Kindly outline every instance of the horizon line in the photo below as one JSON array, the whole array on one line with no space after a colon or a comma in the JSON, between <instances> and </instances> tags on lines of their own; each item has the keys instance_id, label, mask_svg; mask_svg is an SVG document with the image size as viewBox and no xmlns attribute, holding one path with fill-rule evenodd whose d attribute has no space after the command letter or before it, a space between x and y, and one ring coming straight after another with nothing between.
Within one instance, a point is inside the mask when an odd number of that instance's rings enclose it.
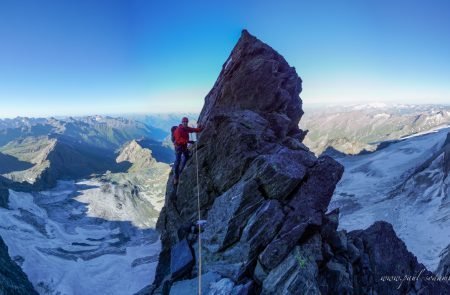
<instances>
[{"instance_id":1,"label":"horizon line","mask_svg":"<svg viewBox=\"0 0 450 295\"><path fill-rule=\"evenodd\" d=\"M200 114L201 110L197 111L189 110L191 111L183 111L175 110L173 111L165 111L157 112L159 111L137 112L124 112L122 113L118 112L96 113L74 114L64 114L42 115L20 115L6 116L0 115L0 120L10 119L27 118L37 119L64 118L71 118L69 117L78 118L98 116L118 118L119 117L134 116L157 115L180 114ZM383 104L390 106L403 105L417 105L450 106L450 103L434 103L430 102L418 103L411 103L391 102L379 101L357 102L313 102L305 103L302 99L302 108L307 108L313 106L349 106L360 105Z\"/></svg>"}]
</instances>

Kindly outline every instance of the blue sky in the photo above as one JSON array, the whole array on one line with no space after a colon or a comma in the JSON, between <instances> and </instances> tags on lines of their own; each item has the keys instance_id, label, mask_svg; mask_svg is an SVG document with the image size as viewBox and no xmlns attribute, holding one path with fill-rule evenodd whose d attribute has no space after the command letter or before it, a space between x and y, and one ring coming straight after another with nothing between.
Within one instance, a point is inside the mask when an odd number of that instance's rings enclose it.
<instances>
[{"instance_id":1,"label":"blue sky","mask_svg":"<svg viewBox=\"0 0 450 295\"><path fill-rule=\"evenodd\" d=\"M374 101L410 103L450 103L450 1L386 1L193 1L123 1L110 0L48 1L0 0L0 117L99 114L110 113L199 111L223 64L244 28L280 52L302 77L304 90L301 95L305 105L317 103L365 102Z\"/></svg>"}]
</instances>

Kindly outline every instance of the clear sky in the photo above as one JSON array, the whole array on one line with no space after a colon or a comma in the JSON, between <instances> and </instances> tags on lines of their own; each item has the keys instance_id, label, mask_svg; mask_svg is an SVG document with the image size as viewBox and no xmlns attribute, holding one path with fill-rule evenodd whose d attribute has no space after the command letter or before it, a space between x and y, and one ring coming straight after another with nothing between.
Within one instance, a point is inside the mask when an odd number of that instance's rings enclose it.
<instances>
[{"instance_id":1,"label":"clear sky","mask_svg":"<svg viewBox=\"0 0 450 295\"><path fill-rule=\"evenodd\" d=\"M374 101L410 103L450 103L450 1L434 0L300 1L206 1L60 0L48 1L0 0L0 117L99 114L105 113L199 111L223 64L244 28L280 52L302 77L304 90L301 96L305 104Z\"/></svg>"}]
</instances>

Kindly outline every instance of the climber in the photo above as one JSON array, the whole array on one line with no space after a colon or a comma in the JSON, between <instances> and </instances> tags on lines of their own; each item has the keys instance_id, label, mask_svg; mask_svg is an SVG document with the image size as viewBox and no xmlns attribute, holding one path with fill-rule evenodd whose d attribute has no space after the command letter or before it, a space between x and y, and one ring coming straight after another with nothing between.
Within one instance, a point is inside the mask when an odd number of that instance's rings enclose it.
<instances>
[{"instance_id":1,"label":"climber","mask_svg":"<svg viewBox=\"0 0 450 295\"><path fill-rule=\"evenodd\" d=\"M192 128L187 126L189 121L187 117L183 117L182 122L173 132L173 138L176 156L176 159L174 165L174 185L177 185L179 176L189 158L189 152L187 146L188 143L192 143L189 140L189 133L197 132L195 133L202 132L202 128L199 124L197 128ZM181 162L181 167L179 166Z\"/></svg>"}]
</instances>

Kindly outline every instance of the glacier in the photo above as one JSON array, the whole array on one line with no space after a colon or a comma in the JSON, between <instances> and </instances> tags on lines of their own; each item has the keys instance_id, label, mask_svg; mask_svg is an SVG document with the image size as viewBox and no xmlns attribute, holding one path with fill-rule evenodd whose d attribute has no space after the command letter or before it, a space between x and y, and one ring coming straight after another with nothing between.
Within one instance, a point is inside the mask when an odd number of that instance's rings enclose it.
<instances>
[{"instance_id":1,"label":"glacier","mask_svg":"<svg viewBox=\"0 0 450 295\"><path fill-rule=\"evenodd\" d=\"M71 181L59 181L56 187L46 191L27 193L10 190L9 209L0 208L0 233L8 247L10 256L20 265L39 294L133 294L153 282L156 265L160 249L159 235L154 229L154 222L138 226L132 221L127 220L131 213L120 215L95 216L99 212L113 212L112 200L102 199L102 183L90 180L77 182ZM149 220L156 220L154 215ZM116 210L122 209L120 205Z\"/></svg>"},{"instance_id":2,"label":"glacier","mask_svg":"<svg viewBox=\"0 0 450 295\"><path fill-rule=\"evenodd\" d=\"M374 152L352 156L346 156L335 159L345 166L344 174L335 191L328 211L340 206L340 220L339 227L346 230L365 229L378 220L383 220L391 223L399 237L404 241L408 249L417 256L418 260L431 270L436 270L440 259L439 254L450 244L450 204L448 200L449 196L450 178L442 168L444 155L440 154L450 129L449 125L431 131L418 134L393 142L381 149Z\"/></svg>"}]
</instances>

